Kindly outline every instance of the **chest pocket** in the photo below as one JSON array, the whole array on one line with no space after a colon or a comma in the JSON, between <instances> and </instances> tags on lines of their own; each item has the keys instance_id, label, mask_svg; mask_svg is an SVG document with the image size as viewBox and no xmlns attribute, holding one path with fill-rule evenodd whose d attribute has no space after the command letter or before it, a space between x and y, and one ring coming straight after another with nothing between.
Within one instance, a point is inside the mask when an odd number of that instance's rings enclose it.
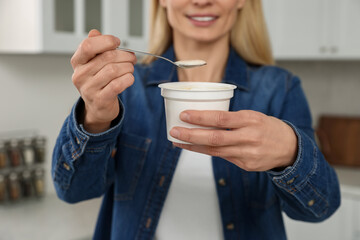
<instances>
[{"instance_id":1,"label":"chest pocket","mask_svg":"<svg viewBox=\"0 0 360 240\"><path fill-rule=\"evenodd\" d=\"M131 200L134 194L145 163L145 160L151 143L151 139L136 135L122 132L120 135L117 148L118 147L115 159L115 169L116 173L115 182L115 200L118 201Z\"/></svg>"}]
</instances>

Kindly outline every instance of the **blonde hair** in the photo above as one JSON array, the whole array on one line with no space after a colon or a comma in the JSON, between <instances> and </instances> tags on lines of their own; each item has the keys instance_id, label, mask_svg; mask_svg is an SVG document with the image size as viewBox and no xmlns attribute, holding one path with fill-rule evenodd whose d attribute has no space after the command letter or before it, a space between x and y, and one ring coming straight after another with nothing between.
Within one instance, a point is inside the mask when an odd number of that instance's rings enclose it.
<instances>
[{"instance_id":1,"label":"blonde hair","mask_svg":"<svg viewBox=\"0 0 360 240\"><path fill-rule=\"evenodd\" d=\"M245 3L243 7L239 12L235 23L232 29L231 34L230 44L243 59L249 63L261 65L269 65L274 64L272 53L262 8L261 0L245 0ZM159 4L159 0L152 0L151 13L149 51L152 53L159 55L163 54L172 43L172 29L167 21L166 9ZM148 64L155 60L155 57L147 56L143 58L142 63Z\"/></svg>"}]
</instances>

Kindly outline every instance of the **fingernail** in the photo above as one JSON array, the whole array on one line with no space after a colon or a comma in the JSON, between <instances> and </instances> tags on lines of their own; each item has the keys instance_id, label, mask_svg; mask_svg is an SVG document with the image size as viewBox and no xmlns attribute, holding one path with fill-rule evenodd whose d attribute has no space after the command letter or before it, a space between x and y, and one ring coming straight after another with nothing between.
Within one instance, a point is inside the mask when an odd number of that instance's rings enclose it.
<instances>
[{"instance_id":1,"label":"fingernail","mask_svg":"<svg viewBox=\"0 0 360 240\"><path fill-rule=\"evenodd\" d=\"M170 135L173 137L178 138L180 136L180 132L176 129L174 129L174 128L170 130Z\"/></svg>"},{"instance_id":2,"label":"fingernail","mask_svg":"<svg viewBox=\"0 0 360 240\"><path fill-rule=\"evenodd\" d=\"M181 147L181 144L173 142L173 144L172 142L173 146L177 147Z\"/></svg>"},{"instance_id":3,"label":"fingernail","mask_svg":"<svg viewBox=\"0 0 360 240\"><path fill-rule=\"evenodd\" d=\"M184 121L189 121L190 119L190 117L188 113L184 112L183 111L180 115L180 119Z\"/></svg>"}]
</instances>

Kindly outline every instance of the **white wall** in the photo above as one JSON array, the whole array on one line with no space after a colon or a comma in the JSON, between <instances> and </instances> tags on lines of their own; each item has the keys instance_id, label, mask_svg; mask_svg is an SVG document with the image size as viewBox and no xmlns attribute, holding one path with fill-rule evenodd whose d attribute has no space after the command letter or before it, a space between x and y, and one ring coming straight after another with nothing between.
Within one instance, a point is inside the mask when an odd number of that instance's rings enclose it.
<instances>
[{"instance_id":1,"label":"white wall","mask_svg":"<svg viewBox=\"0 0 360 240\"><path fill-rule=\"evenodd\" d=\"M46 136L48 140L47 153L47 191L54 192L50 176L50 170L52 149L63 121L70 111L73 104L79 96L71 81L72 69L69 62L71 55L0 55L0 137L13 131L24 130L35 130L40 134ZM279 62L279 65L288 69L300 77L303 82L303 86L308 97L315 120L321 113L338 113L350 115L360 115L360 65L360 61L346 62L315 62L302 61L300 62Z\"/></svg>"},{"instance_id":2,"label":"white wall","mask_svg":"<svg viewBox=\"0 0 360 240\"><path fill-rule=\"evenodd\" d=\"M64 119L69 113L73 104L78 97L78 92L73 86L71 81L72 69L69 62L70 56L24 55L0 55L0 137L27 135L33 131L47 137L47 160L46 164L47 172L46 178L48 191L55 192L50 177L51 155L56 138Z\"/></svg>"},{"instance_id":3,"label":"white wall","mask_svg":"<svg viewBox=\"0 0 360 240\"><path fill-rule=\"evenodd\" d=\"M301 78L303 87L308 98L313 116L313 124L316 126L319 115L324 114L337 114L355 116L353 115L360 116L360 61L283 61L278 63L278 65L287 69Z\"/></svg>"}]
</instances>

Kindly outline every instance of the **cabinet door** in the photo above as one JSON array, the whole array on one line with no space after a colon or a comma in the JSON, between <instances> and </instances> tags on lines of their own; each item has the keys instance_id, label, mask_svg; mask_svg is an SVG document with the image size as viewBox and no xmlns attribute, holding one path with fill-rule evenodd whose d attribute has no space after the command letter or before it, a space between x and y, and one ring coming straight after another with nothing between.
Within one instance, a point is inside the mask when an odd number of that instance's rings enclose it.
<instances>
[{"instance_id":1,"label":"cabinet door","mask_svg":"<svg viewBox=\"0 0 360 240\"><path fill-rule=\"evenodd\" d=\"M127 10L125 15L126 19L125 21L127 24L126 28L127 32L127 37L128 47L130 48L142 50L147 50L148 31L149 25L149 11L150 7L149 0L132 0L127 2L127 7L126 5Z\"/></svg>"},{"instance_id":2,"label":"cabinet door","mask_svg":"<svg viewBox=\"0 0 360 240\"><path fill-rule=\"evenodd\" d=\"M59 53L73 53L76 49L81 41L87 36L85 28L85 0L42 0L43 6L42 10L43 14L42 24L43 26L43 48L44 52Z\"/></svg>"},{"instance_id":3,"label":"cabinet door","mask_svg":"<svg viewBox=\"0 0 360 240\"><path fill-rule=\"evenodd\" d=\"M1 34L0 41L0 53L37 53L42 51L41 38L41 0L0 0L0 30Z\"/></svg>"},{"instance_id":4,"label":"cabinet door","mask_svg":"<svg viewBox=\"0 0 360 240\"><path fill-rule=\"evenodd\" d=\"M118 37L121 41L121 45L123 45L127 38L126 33L127 33L126 26L127 26L125 17L127 9L126 7L127 5L127 0L103 0L103 17L102 15L103 23L103 33L106 34L110 34Z\"/></svg>"},{"instance_id":5,"label":"cabinet door","mask_svg":"<svg viewBox=\"0 0 360 240\"><path fill-rule=\"evenodd\" d=\"M149 10L150 0L105 0L104 27L104 33L115 35L121 39L121 46L138 50L146 50L147 48L149 17Z\"/></svg>"},{"instance_id":6,"label":"cabinet door","mask_svg":"<svg viewBox=\"0 0 360 240\"><path fill-rule=\"evenodd\" d=\"M276 59L287 59L322 58L325 50L327 26L326 16L328 4L324 4L325 0L320 0L316 1L310 0L305 0L301 1L295 0L263 0L264 12L268 27L274 55Z\"/></svg>"},{"instance_id":7,"label":"cabinet door","mask_svg":"<svg viewBox=\"0 0 360 240\"><path fill-rule=\"evenodd\" d=\"M353 219L354 205L355 207L356 202L350 198L343 198L340 208L335 212L333 216L323 222L319 223L309 223L298 221L293 220L285 216L285 223L288 239L295 240L314 239L325 240L337 240L341 239L346 240L352 240L354 228Z\"/></svg>"},{"instance_id":8,"label":"cabinet door","mask_svg":"<svg viewBox=\"0 0 360 240\"><path fill-rule=\"evenodd\" d=\"M333 0L333 17L330 19L333 23L333 29L331 38L332 40L330 48L331 52L339 58L343 58L350 59L355 58L360 59L360 0L343 0L341 1Z\"/></svg>"}]
</instances>

